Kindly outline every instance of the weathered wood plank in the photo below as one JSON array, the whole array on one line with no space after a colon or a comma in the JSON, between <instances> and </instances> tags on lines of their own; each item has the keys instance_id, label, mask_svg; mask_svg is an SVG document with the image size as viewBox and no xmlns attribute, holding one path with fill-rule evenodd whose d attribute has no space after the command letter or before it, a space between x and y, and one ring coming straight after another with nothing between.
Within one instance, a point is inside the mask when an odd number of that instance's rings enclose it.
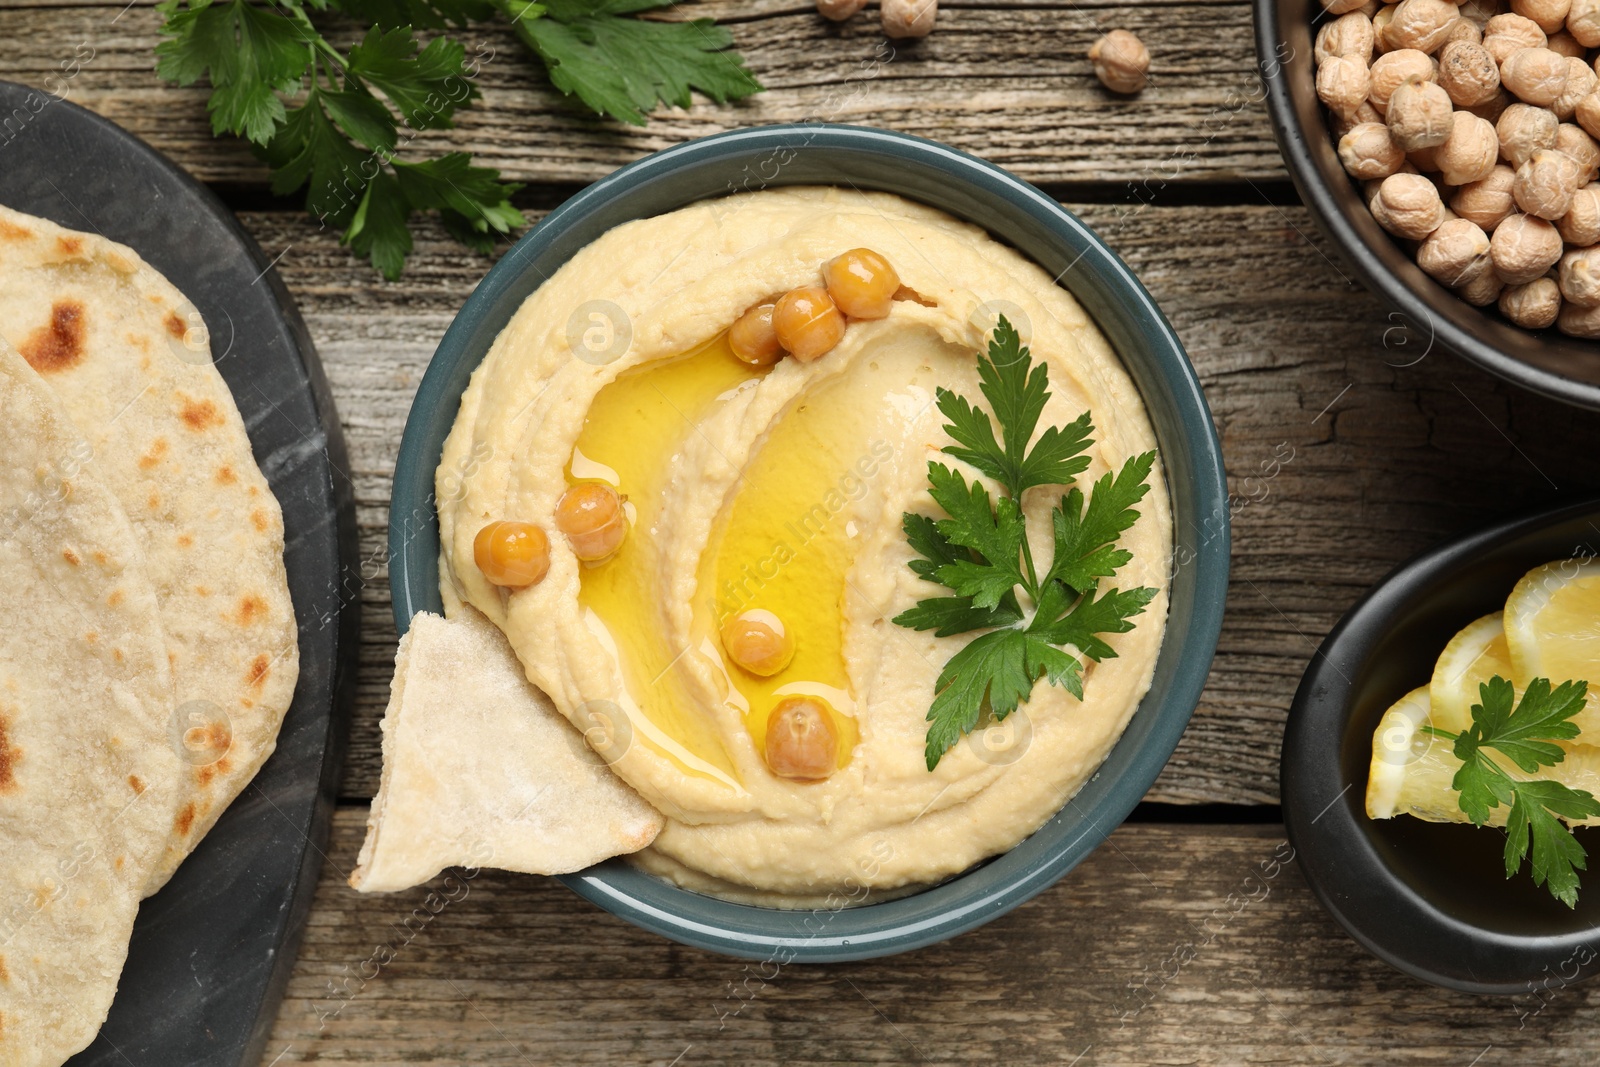
<instances>
[{"instance_id":1,"label":"weathered wood plank","mask_svg":"<svg viewBox=\"0 0 1600 1067\"><path fill-rule=\"evenodd\" d=\"M1149 798L1177 802L1275 803L1281 723L1299 677L1315 646L1341 613L1392 566L1440 538L1564 492L1600 489L1600 469L1592 464L1592 416L1513 389L1434 349L1411 367L1426 338L1407 345L1388 314L1315 239L1305 211L1267 206L1152 208L1129 214L1118 206L1080 205L1078 209L1135 268L1172 319L1203 380L1222 438L1235 499L1234 570L1222 642L1206 693L1185 738ZM392 467L412 395L440 336L488 264L425 226L411 266L401 283L385 284L298 213L270 212L243 217L300 302L333 384L350 447L362 535L366 635L361 654L360 695L343 792L364 799L375 791L379 773L378 721L386 702L395 640L387 584L385 536Z\"/></svg>"},{"instance_id":2,"label":"weathered wood plank","mask_svg":"<svg viewBox=\"0 0 1600 1067\"><path fill-rule=\"evenodd\" d=\"M726 1063L762 1067L807 1063L1420 1065L1589 1064L1600 1054L1600 985L1560 989L1540 1001L1470 997L1429 988L1370 957L1320 910L1292 861L1280 827L1126 825L1060 884L1021 908L970 934L907 956L847 965L773 967L730 960L670 943L604 914L551 880L486 871L447 882L390 896L360 897L342 883L359 845L365 809L340 811L330 858L264 1066L312 1063L459 1065Z\"/></svg>"},{"instance_id":3,"label":"weathered wood plank","mask_svg":"<svg viewBox=\"0 0 1600 1067\"><path fill-rule=\"evenodd\" d=\"M502 25L484 22L461 35L471 54L480 56L482 102L460 116L458 129L417 136L417 151L464 149L518 181L590 182L643 154L694 137L750 125L800 121L830 121L880 126L941 140L984 156L1034 181L1137 181L1156 174L1173 181L1283 177L1282 165L1257 97L1248 3L1174 0L1151 4L1024 2L948 4L932 37L889 47L871 12L838 27L824 21L805 0L768 0L755 7L733 0L675 6L672 17L726 16L737 45L769 92L726 109L701 101L688 111L664 109L642 130L585 117L549 88L539 67ZM155 145L204 180L262 183L267 173L238 140L212 138L202 88L180 89L157 79L153 68L160 18L147 0L132 5L51 4L10 10L0 42L0 77L55 87L65 60L92 54L66 84L69 99L101 112ZM1114 25L1138 31L1154 53L1153 85L1136 100L1117 98L1100 88L1083 53L1096 36Z\"/></svg>"}]
</instances>

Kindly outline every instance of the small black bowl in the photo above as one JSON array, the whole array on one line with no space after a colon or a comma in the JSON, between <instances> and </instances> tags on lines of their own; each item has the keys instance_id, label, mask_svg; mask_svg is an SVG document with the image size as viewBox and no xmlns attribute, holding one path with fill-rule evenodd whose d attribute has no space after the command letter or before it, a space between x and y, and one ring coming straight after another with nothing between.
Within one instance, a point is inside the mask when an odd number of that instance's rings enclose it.
<instances>
[{"instance_id":1,"label":"small black bowl","mask_svg":"<svg viewBox=\"0 0 1600 1067\"><path fill-rule=\"evenodd\" d=\"M1473 993L1524 993L1553 979L1564 985L1600 970L1600 960L1590 945L1600 927L1600 830L1582 828L1577 834L1591 857L1576 909L1569 909L1533 883L1526 866L1508 881L1501 861L1505 835L1498 829L1428 823L1406 816L1371 821L1364 806L1373 733L1385 709L1412 689L1427 684L1437 655L1456 631L1476 618L1500 609L1518 579L1530 568L1552 561L1600 553L1600 498L1493 526L1426 552L1398 568L1343 617L1311 660L1290 710L1282 752L1280 784L1286 829L1308 883L1326 909L1361 944L1398 969L1440 986Z\"/></svg>"},{"instance_id":2,"label":"small black bowl","mask_svg":"<svg viewBox=\"0 0 1600 1067\"><path fill-rule=\"evenodd\" d=\"M1533 333L1511 325L1491 309L1474 308L1431 279L1373 219L1358 189L1341 166L1315 87L1314 32L1324 14L1317 0L1255 0L1254 11L1258 55L1273 130L1300 195L1323 232L1337 245L1365 284L1395 307L1413 329L1493 373L1529 389L1578 406L1600 410L1600 343L1569 338L1552 330Z\"/></svg>"}]
</instances>

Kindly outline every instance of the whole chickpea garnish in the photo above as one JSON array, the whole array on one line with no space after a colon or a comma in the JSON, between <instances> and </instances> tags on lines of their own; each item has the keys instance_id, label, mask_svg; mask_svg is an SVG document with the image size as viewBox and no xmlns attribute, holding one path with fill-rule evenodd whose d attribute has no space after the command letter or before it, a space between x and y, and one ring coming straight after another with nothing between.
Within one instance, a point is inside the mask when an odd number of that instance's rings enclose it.
<instances>
[{"instance_id":1,"label":"whole chickpea garnish","mask_svg":"<svg viewBox=\"0 0 1600 1067\"><path fill-rule=\"evenodd\" d=\"M793 659L796 643L780 617L767 610L751 609L732 616L722 627L720 633L721 642L730 659L741 668L757 676L769 677L782 671Z\"/></svg>"},{"instance_id":2,"label":"whole chickpea garnish","mask_svg":"<svg viewBox=\"0 0 1600 1067\"><path fill-rule=\"evenodd\" d=\"M582 482L567 489L558 502L555 511L555 525L567 538L570 546L578 559L588 562L604 560L614 555L621 546L628 531L628 522L621 495L610 485L598 482Z\"/></svg>"},{"instance_id":3,"label":"whole chickpea garnish","mask_svg":"<svg viewBox=\"0 0 1600 1067\"><path fill-rule=\"evenodd\" d=\"M1529 283L1506 288L1499 297L1499 309L1512 323L1527 329L1544 329L1555 323L1562 304L1560 289L1556 281L1548 277L1540 277Z\"/></svg>"},{"instance_id":4,"label":"whole chickpea garnish","mask_svg":"<svg viewBox=\"0 0 1600 1067\"><path fill-rule=\"evenodd\" d=\"M1462 186L1488 177L1496 165L1499 149L1498 139L1492 124L1467 112L1453 112L1450 136L1435 150L1434 161L1445 183L1452 186Z\"/></svg>"},{"instance_id":5,"label":"whole chickpea garnish","mask_svg":"<svg viewBox=\"0 0 1600 1067\"><path fill-rule=\"evenodd\" d=\"M807 696L791 696L780 701L769 714L766 730L764 753L768 767L777 777L798 781L818 781L830 777L837 768L839 738L826 705L820 699Z\"/></svg>"},{"instance_id":6,"label":"whole chickpea garnish","mask_svg":"<svg viewBox=\"0 0 1600 1067\"><path fill-rule=\"evenodd\" d=\"M824 287L804 287L789 291L777 302L773 314L773 325L781 346L802 363L809 363L832 349L843 339L846 329L846 319Z\"/></svg>"},{"instance_id":7,"label":"whole chickpea garnish","mask_svg":"<svg viewBox=\"0 0 1600 1067\"><path fill-rule=\"evenodd\" d=\"M850 18L866 6L866 0L816 0L816 6L819 13L831 21L843 21Z\"/></svg>"},{"instance_id":8,"label":"whole chickpea garnish","mask_svg":"<svg viewBox=\"0 0 1600 1067\"><path fill-rule=\"evenodd\" d=\"M494 585L507 588L522 588L538 583L547 575L550 562L548 537L540 527L532 523L510 520L489 522L474 538L474 561L485 578Z\"/></svg>"},{"instance_id":9,"label":"whole chickpea garnish","mask_svg":"<svg viewBox=\"0 0 1600 1067\"><path fill-rule=\"evenodd\" d=\"M1421 241L1445 220L1445 209L1436 186L1427 178L1417 174L1397 173L1384 179L1370 205L1374 217L1385 230L1398 237Z\"/></svg>"},{"instance_id":10,"label":"whole chickpea garnish","mask_svg":"<svg viewBox=\"0 0 1600 1067\"><path fill-rule=\"evenodd\" d=\"M747 310L729 327L728 340L730 349L738 359L754 366L769 366L777 362L784 354L773 323L775 303L763 303Z\"/></svg>"},{"instance_id":11,"label":"whole chickpea garnish","mask_svg":"<svg viewBox=\"0 0 1600 1067\"><path fill-rule=\"evenodd\" d=\"M1538 149L1517 170L1512 193L1519 207L1527 213L1549 220L1560 218L1570 207L1574 195L1582 183L1582 175L1579 163L1571 157L1553 149Z\"/></svg>"},{"instance_id":12,"label":"whole chickpea garnish","mask_svg":"<svg viewBox=\"0 0 1600 1067\"><path fill-rule=\"evenodd\" d=\"M900 284L897 273L885 257L869 248L857 248L848 251L829 261L823 268L823 277L828 293L840 310L852 319L875 320L887 317Z\"/></svg>"},{"instance_id":13,"label":"whole chickpea garnish","mask_svg":"<svg viewBox=\"0 0 1600 1067\"><path fill-rule=\"evenodd\" d=\"M1456 287L1470 283L1492 268L1490 239L1479 226L1466 219L1454 218L1445 221L1420 244L1417 255L1418 265L1429 275L1448 287Z\"/></svg>"},{"instance_id":14,"label":"whole chickpea garnish","mask_svg":"<svg viewBox=\"0 0 1600 1067\"><path fill-rule=\"evenodd\" d=\"M1151 59L1148 49L1138 37L1129 31L1116 29L1102 36L1092 44L1087 54L1101 83L1111 91L1124 94L1138 93L1146 87ZM1365 60L1360 65L1365 70Z\"/></svg>"},{"instance_id":15,"label":"whole chickpea garnish","mask_svg":"<svg viewBox=\"0 0 1600 1067\"><path fill-rule=\"evenodd\" d=\"M1514 214L1500 223L1491 236L1491 256L1496 274L1505 282L1512 285L1524 284L1546 274L1561 258L1563 245L1559 232L1546 220L1526 214Z\"/></svg>"}]
</instances>

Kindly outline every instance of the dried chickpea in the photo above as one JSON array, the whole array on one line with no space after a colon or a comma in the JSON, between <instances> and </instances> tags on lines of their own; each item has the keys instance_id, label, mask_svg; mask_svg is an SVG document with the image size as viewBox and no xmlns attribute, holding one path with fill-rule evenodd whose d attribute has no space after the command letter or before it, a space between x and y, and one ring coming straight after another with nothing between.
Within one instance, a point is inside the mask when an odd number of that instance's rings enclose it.
<instances>
[{"instance_id":1,"label":"dried chickpea","mask_svg":"<svg viewBox=\"0 0 1600 1067\"><path fill-rule=\"evenodd\" d=\"M1471 23L1481 29L1485 26L1490 19L1504 10L1504 4L1499 0L1464 0L1457 6L1463 20Z\"/></svg>"},{"instance_id":2,"label":"dried chickpea","mask_svg":"<svg viewBox=\"0 0 1600 1067\"><path fill-rule=\"evenodd\" d=\"M1514 214L1500 223L1491 235L1491 255L1496 273L1505 283L1515 285L1524 284L1547 273L1560 259L1563 248L1561 237L1552 224L1538 217L1524 214Z\"/></svg>"},{"instance_id":3,"label":"dried chickpea","mask_svg":"<svg viewBox=\"0 0 1600 1067\"><path fill-rule=\"evenodd\" d=\"M1600 145L1581 128L1571 123L1563 123L1558 128L1555 150L1569 156L1580 165L1580 189L1600 176Z\"/></svg>"},{"instance_id":4,"label":"dried chickpea","mask_svg":"<svg viewBox=\"0 0 1600 1067\"><path fill-rule=\"evenodd\" d=\"M1371 106L1370 102L1364 102L1353 114L1344 117L1333 112L1328 113L1329 126L1336 143L1358 126L1368 122L1386 126L1384 118Z\"/></svg>"},{"instance_id":5,"label":"dried chickpea","mask_svg":"<svg viewBox=\"0 0 1600 1067\"><path fill-rule=\"evenodd\" d=\"M1374 32L1374 52L1379 55L1394 50L1395 46L1389 43L1386 36L1387 28L1392 21L1396 5L1386 5L1379 9L1372 17Z\"/></svg>"},{"instance_id":6,"label":"dried chickpea","mask_svg":"<svg viewBox=\"0 0 1600 1067\"><path fill-rule=\"evenodd\" d=\"M762 677L769 677L780 672L792 661L795 651L795 641L779 616L769 611L754 608L732 616L722 627L720 633L721 642L730 659L742 669Z\"/></svg>"},{"instance_id":7,"label":"dried chickpea","mask_svg":"<svg viewBox=\"0 0 1600 1067\"><path fill-rule=\"evenodd\" d=\"M773 322L780 344L800 362L809 363L832 349L843 339L846 329L845 318L825 289L818 287L805 287L789 291L778 302L773 313Z\"/></svg>"},{"instance_id":8,"label":"dried chickpea","mask_svg":"<svg viewBox=\"0 0 1600 1067\"><path fill-rule=\"evenodd\" d=\"M1464 108L1486 103L1500 91L1499 69L1492 56L1482 45L1468 42L1456 42L1445 47L1440 54L1437 80L1454 104Z\"/></svg>"},{"instance_id":9,"label":"dried chickpea","mask_svg":"<svg viewBox=\"0 0 1600 1067\"><path fill-rule=\"evenodd\" d=\"M1342 15L1365 7L1366 0L1321 0L1323 8L1331 15Z\"/></svg>"},{"instance_id":10,"label":"dried chickpea","mask_svg":"<svg viewBox=\"0 0 1600 1067\"><path fill-rule=\"evenodd\" d=\"M1382 227L1394 236L1420 241L1444 222L1445 209L1437 189L1431 181L1420 175L1397 173L1384 179L1370 205L1373 215Z\"/></svg>"},{"instance_id":11,"label":"dried chickpea","mask_svg":"<svg viewBox=\"0 0 1600 1067\"><path fill-rule=\"evenodd\" d=\"M1338 153L1346 172L1358 180L1381 179L1395 173L1405 161L1405 153L1394 141L1387 126L1379 123L1363 123L1354 127L1339 140Z\"/></svg>"},{"instance_id":12,"label":"dried chickpea","mask_svg":"<svg viewBox=\"0 0 1600 1067\"><path fill-rule=\"evenodd\" d=\"M734 355L743 362L756 366L768 366L777 362L784 354L773 324L774 303L767 302L748 309L729 327L728 338L729 346Z\"/></svg>"},{"instance_id":13,"label":"dried chickpea","mask_svg":"<svg viewBox=\"0 0 1600 1067\"><path fill-rule=\"evenodd\" d=\"M1087 53L1101 84L1112 91L1125 94L1138 93L1147 85L1150 55L1145 45L1132 32L1117 29L1096 40ZM1364 71L1366 58L1356 57ZM1322 81L1319 70L1319 86Z\"/></svg>"},{"instance_id":14,"label":"dried chickpea","mask_svg":"<svg viewBox=\"0 0 1600 1067\"><path fill-rule=\"evenodd\" d=\"M1600 87L1600 79L1583 59L1567 57L1568 77L1561 95L1549 106L1561 121L1567 121L1573 118L1577 103Z\"/></svg>"},{"instance_id":15,"label":"dried chickpea","mask_svg":"<svg viewBox=\"0 0 1600 1067\"><path fill-rule=\"evenodd\" d=\"M1400 85L1413 78L1424 81L1435 81L1436 75L1433 60L1426 54L1413 49L1400 49L1388 52L1377 59L1370 68L1370 85L1369 98L1373 106L1381 113L1387 109L1392 94Z\"/></svg>"},{"instance_id":16,"label":"dried chickpea","mask_svg":"<svg viewBox=\"0 0 1600 1067\"><path fill-rule=\"evenodd\" d=\"M1511 8L1513 12L1535 22L1546 35L1557 32L1563 28L1571 5L1571 0L1511 0Z\"/></svg>"},{"instance_id":17,"label":"dried chickpea","mask_svg":"<svg viewBox=\"0 0 1600 1067\"><path fill-rule=\"evenodd\" d=\"M1476 280L1481 274L1492 269L1489 238L1480 227L1466 219L1454 218L1445 221L1421 243L1417 251L1417 264L1429 275L1448 287L1457 287Z\"/></svg>"},{"instance_id":18,"label":"dried chickpea","mask_svg":"<svg viewBox=\"0 0 1600 1067\"><path fill-rule=\"evenodd\" d=\"M798 781L818 781L828 778L837 768L838 736L828 710L821 700L807 696L791 696L780 701L768 715L764 753L769 769L778 777Z\"/></svg>"},{"instance_id":19,"label":"dried chickpea","mask_svg":"<svg viewBox=\"0 0 1600 1067\"><path fill-rule=\"evenodd\" d=\"M1548 277L1540 277L1529 283L1506 288L1499 297L1499 308L1502 314L1515 324L1527 329L1546 329L1555 322L1561 307L1561 293L1555 280Z\"/></svg>"},{"instance_id":20,"label":"dried chickpea","mask_svg":"<svg viewBox=\"0 0 1600 1067\"><path fill-rule=\"evenodd\" d=\"M1510 105L1495 124L1500 146L1501 156L1514 167L1520 166L1537 150L1555 147L1559 123L1553 112L1547 109L1519 103Z\"/></svg>"},{"instance_id":21,"label":"dried chickpea","mask_svg":"<svg viewBox=\"0 0 1600 1067\"><path fill-rule=\"evenodd\" d=\"M1443 44L1452 26L1459 17L1457 5L1449 0L1400 0L1385 31L1387 41L1400 48L1412 48L1428 53L1435 51Z\"/></svg>"},{"instance_id":22,"label":"dried chickpea","mask_svg":"<svg viewBox=\"0 0 1600 1067\"><path fill-rule=\"evenodd\" d=\"M1473 306L1483 307L1494 303L1504 288L1504 282L1494 270L1489 270L1473 280L1453 290L1462 299Z\"/></svg>"},{"instance_id":23,"label":"dried chickpea","mask_svg":"<svg viewBox=\"0 0 1600 1067\"><path fill-rule=\"evenodd\" d=\"M1437 83L1411 80L1398 87L1392 95L1386 114L1387 125L1397 144L1409 152L1442 144L1451 135L1453 107L1448 94Z\"/></svg>"},{"instance_id":24,"label":"dried chickpea","mask_svg":"<svg viewBox=\"0 0 1600 1067\"><path fill-rule=\"evenodd\" d=\"M820 14L831 21L843 21L849 19L865 7L866 0L816 0L816 7Z\"/></svg>"},{"instance_id":25,"label":"dried chickpea","mask_svg":"<svg viewBox=\"0 0 1600 1067\"><path fill-rule=\"evenodd\" d=\"M1568 78L1568 58L1542 47L1520 49L1511 53L1501 64L1501 81L1507 90L1525 103L1548 107L1563 94Z\"/></svg>"},{"instance_id":26,"label":"dried chickpea","mask_svg":"<svg viewBox=\"0 0 1600 1067\"><path fill-rule=\"evenodd\" d=\"M1600 187L1590 185L1578 190L1568 211L1556 224L1561 237L1567 244L1583 247L1600 244Z\"/></svg>"},{"instance_id":27,"label":"dried chickpea","mask_svg":"<svg viewBox=\"0 0 1600 1067\"><path fill-rule=\"evenodd\" d=\"M1594 92L1578 101L1574 108L1573 119L1577 124L1592 136L1597 136L1597 131L1600 131L1600 92Z\"/></svg>"},{"instance_id":28,"label":"dried chickpea","mask_svg":"<svg viewBox=\"0 0 1600 1067\"><path fill-rule=\"evenodd\" d=\"M1450 208L1459 216L1475 223L1486 232L1493 233L1500 223L1516 210L1512 192L1514 181L1514 171L1506 165L1496 165L1487 176L1478 181L1466 184L1456 191L1450 202Z\"/></svg>"},{"instance_id":29,"label":"dried chickpea","mask_svg":"<svg viewBox=\"0 0 1600 1067\"><path fill-rule=\"evenodd\" d=\"M1465 108L1469 112L1492 123L1496 123L1508 107L1516 102L1512 96L1502 88L1483 103Z\"/></svg>"},{"instance_id":30,"label":"dried chickpea","mask_svg":"<svg viewBox=\"0 0 1600 1067\"><path fill-rule=\"evenodd\" d=\"M1493 171L1498 160L1499 144L1493 125L1465 111L1453 113L1451 131L1446 141L1435 149L1435 163L1447 185L1460 186L1483 179Z\"/></svg>"},{"instance_id":31,"label":"dried chickpea","mask_svg":"<svg viewBox=\"0 0 1600 1067\"><path fill-rule=\"evenodd\" d=\"M1588 339L1600 338L1600 306L1584 307L1564 302L1557 317L1557 329L1571 336Z\"/></svg>"},{"instance_id":32,"label":"dried chickpea","mask_svg":"<svg viewBox=\"0 0 1600 1067\"><path fill-rule=\"evenodd\" d=\"M1407 153L1407 159L1417 171L1433 178L1439 170L1437 159L1438 146L1427 146Z\"/></svg>"},{"instance_id":33,"label":"dried chickpea","mask_svg":"<svg viewBox=\"0 0 1600 1067\"><path fill-rule=\"evenodd\" d=\"M880 23L885 35L893 39L925 38L933 28L937 13L937 0L882 0L880 7Z\"/></svg>"},{"instance_id":34,"label":"dried chickpea","mask_svg":"<svg viewBox=\"0 0 1600 1067\"><path fill-rule=\"evenodd\" d=\"M1513 193L1519 207L1524 211L1544 219L1553 220L1565 214L1570 207L1574 195L1582 183L1580 164L1570 156L1553 149L1539 149L1517 169Z\"/></svg>"},{"instance_id":35,"label":"dried chickpea","mask_svg":"<svg viewBox=\"0 0 1600 1067\"><path fill-rule=\"evenodd\" d=\"M823 266L823 277L828 293L840 310L852 319L875 320L887 317L893 304L894 295L900 286L899 276L887 259L869 248L856 248L841 254Z\"/></svg>"},{"instance_id":36,"label":"dried chickpea","mask_svg":"<svg viewBox=\"0 0 1600 1067\"><path fill-rule=\"evenodd\" d=\"M1600 46L1600 0L1572 0L1566 23L1566 30L1580 45L1589 48Z\"/></svg>"},{"instance_id":37,"label":"dried chickpea","mask_svg":"<svg viewBox=\"0 0 1600 1067\"><path fill-rule=\"evenodd\" d=\"M474 561L485 578L494 585L507 588L522 588L538 583L547 575L550 562L548 538L543 530L535 524L519 521L501 520L492 522L483 527L474 538Z\"/></svg>"},{"instance_id":38,"label":"dried chickpea","mask_svg":"<svg viewBox=\"0 0 1600 1067\"><path fill-rule=\"evenodd\" d=\"M1484 29L1483 44L1495 58L1497 63L1503 63L1510 54L1522 48L1542 48L1548 43L1547 35L1531 20L1517 14L1501 14L1490 19Z\"/></svg>"},{"instance_id":39,"label":"dried chickpea","mask_svg":"<svg viewBox=\"0 0 1600 1067\"><path fill-rule=\"evenodd\" d=\"M1584 58L1586 50L1570 33L1560 32L1550 35L1546 47L1564 56L1579 58Z\"/></svg>"},{"instance_id":40,"label":"dried chickpea","mask_svg":"<svg viewBox=\"0 0 1600 1067\"><path fill-rule=\"evenodd\" d=\"M1469 43L1481 46L1482 34L1481 29L1473 22L1465 18L1458 18L1453 24L1443 43L1440 47L1440 51L1454 43Z\"/></svg>"},{"instance_id":41,"label":"dried chickpea","mask_svg":"<svg viewBox=\"0 0 1600 1067\"><path fill-rule=\"evenodd\" d=\"M1558 283L1562 296L1567 303L1581 307L1591 307L1600 306L1600 245L1567 251L1560 259L1558 273Z\"/></svg>"},{"instance_id":42,"label":"dried chickpea","mask_svg":"<svg viewBox=\"0 0 1600 1067\"><path fill-rule=\"evenodd\" d=\"M1320 64L1333 55L1356 58L1369 65L1372 59L1375 40L1372 22L1366 15L1357 10L1341 16L1324 25L1318 32L1314 48L1315 63Z\"/></svg>"},{"instance_id":43,"label":"dried chickpea","mask_svg":"<svg viewBox=\"0 0 1600 1067\"><path fill-rule=\"evenodd\" d=\"M1333 56L1326 61L1318 68L1316 79L1316 90L1321 101L1334 113L1346 116L1352 115L1368 97L1371 85L1368 67L1356 57Z\"/></svg>"}]
</instances>

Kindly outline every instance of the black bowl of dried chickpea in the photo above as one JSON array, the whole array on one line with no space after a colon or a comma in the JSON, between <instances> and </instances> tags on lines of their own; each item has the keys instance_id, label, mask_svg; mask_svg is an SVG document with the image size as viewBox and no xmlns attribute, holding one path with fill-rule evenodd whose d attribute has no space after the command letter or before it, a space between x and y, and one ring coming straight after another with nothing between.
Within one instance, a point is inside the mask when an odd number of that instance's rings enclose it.
<instances>
[{"instance_id":1,"label":"black bowl of dried chickpea","mask_svg":"<svg viewBox=\"0 0 1600 1067\"><path fill-rule=\"evenodd\" d=\"M1355 0L1255 0L1257 45L1274 131L1299 192L1321 227L1342 249L1366 284L1396 307L1415 331L1510 381L1573 404L1600 409L1600 133L1600 0L1404 0L1392 4Z\"/></svg>"}]
</instances>

